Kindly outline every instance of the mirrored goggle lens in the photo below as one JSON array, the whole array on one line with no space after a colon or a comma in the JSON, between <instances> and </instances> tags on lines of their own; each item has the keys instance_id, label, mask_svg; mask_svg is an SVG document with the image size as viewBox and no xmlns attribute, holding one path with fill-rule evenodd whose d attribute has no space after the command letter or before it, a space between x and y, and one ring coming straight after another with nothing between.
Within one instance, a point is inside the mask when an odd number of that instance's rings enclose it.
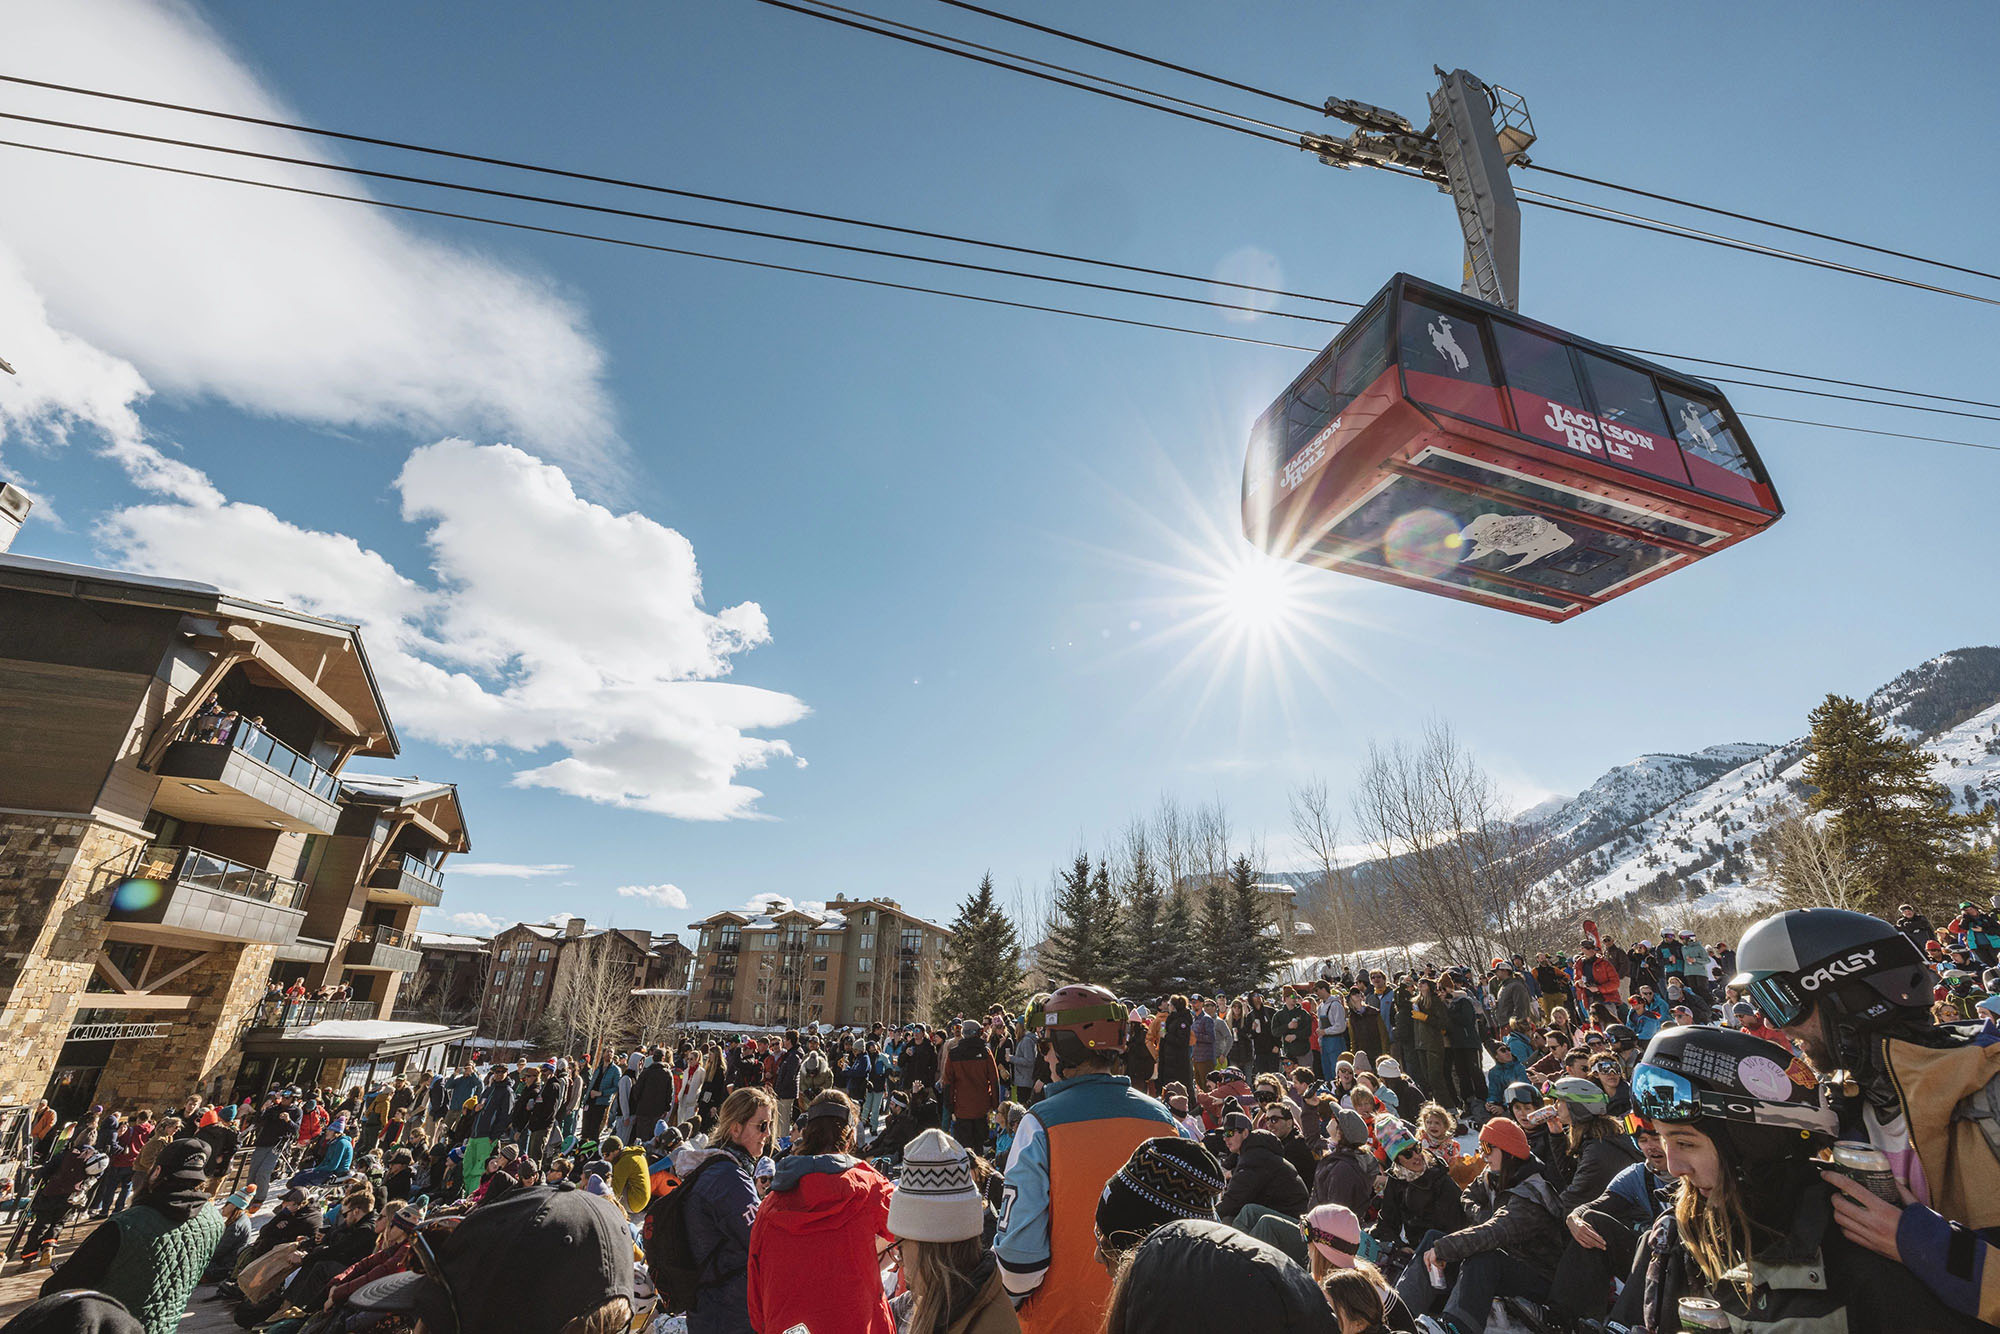
<instances>
[{"instance_id":1,"label":"mirrored goggle lens","mask_svg":"<svg viewBox=\"0 0 2000 1334\"><path fill-rule=\"evenodd\" d=\"M1757 1007L1772 1025L1783 1027L1795 1024L1804 1018L1808 1007L1795 991L1779 978L1773 977L1753 982L1748 990Z\"/></svg>"},{"instance_id":2,"label":"mirrored goggle lens","mask_svg":"<svg viewBox=\"0 0 2000 1334\"><path fill-rule=\"evenodd\" d=\"M1698 1094L1689 1079L1656 1066L1641 1064L1635 1069L1632 1079L1632 1094L1635 1107L1639 1114L1650 1119L1677 1122L1691 1121L1695 1118L1698 1106Z\"/></svg>"}]
</instances>

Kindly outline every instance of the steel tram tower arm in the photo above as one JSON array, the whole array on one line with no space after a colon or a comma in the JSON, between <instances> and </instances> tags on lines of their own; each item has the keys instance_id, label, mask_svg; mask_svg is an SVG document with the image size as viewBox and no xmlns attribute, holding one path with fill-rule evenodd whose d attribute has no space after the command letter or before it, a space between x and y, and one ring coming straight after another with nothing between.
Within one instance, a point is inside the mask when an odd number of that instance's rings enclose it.
<instances>
[{"instance_id":1,"label":"steel tram tower arm","mask_svg":"<svg viewBox=\"0 0 2000 1334\"><path fill-rule=\"evenodd\" d=\"M1409 172L1433 181L1453 197L1466 243L1462 291L1511 310L1518 309L1520 210L1507 168L1523 162L1536 136L1523 99L1503 88L1485 83L1462 69L1447 73L1439 68L1440 88L1430 96L1431 120L1423 132L1395 112L1350 99L1328 98L1325 113L1357 127L1346 137L1301 134L1299 144L1326 164L1345 169L1359 165Z\"/></svg>"}]
</instances>

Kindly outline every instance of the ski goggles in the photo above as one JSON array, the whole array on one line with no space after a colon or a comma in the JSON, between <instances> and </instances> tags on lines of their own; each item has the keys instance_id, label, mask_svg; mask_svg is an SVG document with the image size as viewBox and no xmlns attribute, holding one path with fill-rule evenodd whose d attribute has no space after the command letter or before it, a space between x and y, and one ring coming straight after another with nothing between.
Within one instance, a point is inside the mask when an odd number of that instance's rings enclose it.
<instances>
[{"instance_id":1,"label":"ski goggles","mask_svg":"<svg viewBox=\"0 0 2000 1334\"><path fill-rule=\"evenodd\" d=\"M1654 1122L1683 1123L1710 1118L1793 1129L1809 1134L1836 1135L1838 1127L1834 1113L1817 1103L1797 1103L1698 1088L1688 1077L1660 1066L1642 1063L1634 1070L1631 1083L1634 1108L1637 1114Z\"/></svg>"},{"instance_id":2,"label":"ski goggles","mask_svg":"<svg viewBox=\"0 0 2000 1334\"><path fill-rule=\"evenodd\" d=\"M1781 1029L1801 1023L1811 1012L1812 1002L1804 997L1781 975L1773 974L1751 981L1747 989L1753 1002L1769 1023Z\"/></svg>"}]
</instances>

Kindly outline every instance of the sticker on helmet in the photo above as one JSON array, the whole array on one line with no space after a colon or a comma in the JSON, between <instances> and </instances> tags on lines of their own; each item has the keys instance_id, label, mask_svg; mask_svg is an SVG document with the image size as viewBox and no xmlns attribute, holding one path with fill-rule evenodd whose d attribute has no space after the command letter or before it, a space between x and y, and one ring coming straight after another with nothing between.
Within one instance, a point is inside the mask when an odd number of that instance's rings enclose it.
<instances>
[{"instance_id":1,"label":"sticker on helmet","mask_svg":"<svg viewBox=\"0 0 2000 1334\"><path fill-rule=\"evenodd\" d=\"M1794 1086L1784 1067L1769 1058L1759 1055L1743 1057L1737 1068L1737 1079L1741 1086L1756 1097L1772 1101L1785 1101L1793 1094Z\"/></svg>"}]
</instances>

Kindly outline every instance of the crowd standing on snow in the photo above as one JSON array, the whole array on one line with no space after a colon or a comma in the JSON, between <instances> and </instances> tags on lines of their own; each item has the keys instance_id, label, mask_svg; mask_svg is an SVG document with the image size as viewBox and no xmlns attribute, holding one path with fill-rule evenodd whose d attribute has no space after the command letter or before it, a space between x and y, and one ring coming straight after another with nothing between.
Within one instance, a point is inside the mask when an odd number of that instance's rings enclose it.
<instances>
[{"instance_id":1,"label":"crowd standing on snow","mask_svg":"<svg viewBox=\"0 0 2000 1334\"><path fill-rule=\"evenodd\" d=\"M1589 931L1575 953L1492 959L1481 966L1334 973L1262 993L1124 998L1084 982L950 1025L696 1041L582 1062L474 1066L363 1090L277 1089L242 1104L93 1113L66 1127L38 1108L33 1167L13 1196L24 1257L51 1266L40 1300L5 1329L172 1332L204 1283L245 1328L293 1332L606 1334L640 1327L706 1334L1207 1334L1214 1329L1479 1334L1495 1316L1543 1330L1960 1330L2000 1323L2000 1004L2000 921L1968 902L1942 930L1906 905L1894 923L1831 908L1782 912L1752 926L1735 949L1672 932L1625 947ZM64 1250L59 1227L77 1214L105 1220Z\"/></svg>"}]
</instances>

